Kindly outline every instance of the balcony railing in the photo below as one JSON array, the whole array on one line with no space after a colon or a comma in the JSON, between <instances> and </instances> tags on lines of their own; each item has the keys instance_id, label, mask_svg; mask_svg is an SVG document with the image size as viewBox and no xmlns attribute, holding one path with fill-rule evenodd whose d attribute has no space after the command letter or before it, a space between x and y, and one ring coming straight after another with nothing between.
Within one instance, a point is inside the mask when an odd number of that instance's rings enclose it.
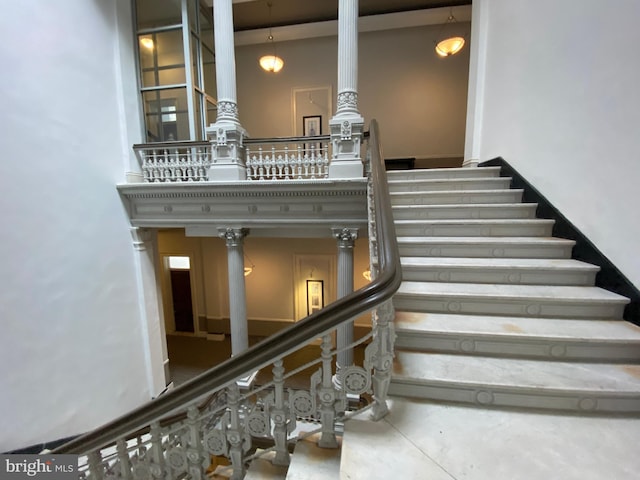
<instances>
[{"instance_id":1,"label":"balcony railing","mask_svg":"<svg viewBox=\"0 0 640 480\"><path fill-rule=\"evenodd\" d=\"M286 180L319 179L327 178L330 159L329 150L329 135L309 137L293 137L269 139L245 139L244 143L247 179L256 181L271 180ZM208 142L164 142L162 143L138 144L133 147L141 168L144 182L151 183L176 182L200 182L209 180L208 173L212 160L212 144Z\"/></svg>"},{"instance_id":2,"label":"balcony railing","mask_svg":"<svg viewBox=\"0 0 640 480\"><path fill-rule=\"evenodd\" d=\"M337 448L336 427L355 413L349 410L348 395L366 397L374 419L379 419L387 413L386 397L390 381L394 341L392 296L401 284L401 271L386 177L376 122L371 122L369 144L369 222L372 281L361 289L344 297L175 389L98 429L57 448L53 453L74 453L82 455L81 478L101 479L112 478L203 478L213 470L217 457L226 457L233 479L242 479L251 460L265 452L274 451L273 464L288 465L290 445L302 436L318 431L320 447ZM333 368L334 356L340 352L332 347L332 333L339 326L368 311L373 311L373 330L343 351L365 342L364 359L361 365L346 366L336 373ZM318 338L322 340L320 357L286 372L284 366L285 358ZM271 380L248 391L241 391L238 382L249 375L271 365ZM288 379L308 369L312 371L306 386L288 385Z\"/></svg>"}]
</instances>

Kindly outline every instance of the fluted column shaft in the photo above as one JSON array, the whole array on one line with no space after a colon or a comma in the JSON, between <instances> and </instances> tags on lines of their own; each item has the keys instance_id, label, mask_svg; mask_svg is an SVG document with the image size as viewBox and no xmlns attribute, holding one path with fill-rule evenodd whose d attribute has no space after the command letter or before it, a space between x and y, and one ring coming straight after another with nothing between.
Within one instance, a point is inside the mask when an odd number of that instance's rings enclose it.
<instances>
[{"instance_id":1,"label":"fluted column shaft","mask_svg":"<svg viewBox=\"0 0 640 480\"><path fill-rule=\"evenodd\" d=\"M337 297L341 298L353 292L354 276L354 246L357 235L357 229L342 228L333 230L333 234L337 241L338 247L337 270L338 275L337 282ZM354 324L352 320L337 328L336 347L339 350L354 342ZM353 350L351 348L338 353L337 358L338 369L353 365Z\"/></svg>"},{"instance_id":2,"label":"fluted column shaft","mask_svg":"<svg viewBox=\"0 0 640 480\"><path fill-rule=\"evenodd\" d=\"M236 87L236 73L234 40L233 23L232 0L214 0L213 9L216 70L218 110L217 111L217 121L226 120L238 123L238 117Z\"/></svg>"},{"instance_id":3,"label":"fluted column shaft","mask_svg":"<svg viewBox=\"0 0 640 480\"><path fill-rule=\"evenodd\" d=\"M332 146L332 158L329 167L329 178L363 178L363 166L360 152L364 120L358 110L358 95L357 91L358 71L358 0L339 0L338 23L338 89L336 114L332 117L329 123Z\"/></svg>"},{"instance_id":4,"label":"fluted column shaft","mask_svg":"<svg viewBox=\"0 0 640 480\"><path fill-rule=\"evenodd\" d=\"M246 308L246 295L244 271L244 256L243 249L244 237L249 234L249 229L241 229L228 228L220 231L220 236L226 240L228 259L228 277L230 316L230 322L232 357L248 349L248 326Z\"/></svg>"},{"instance_id":5,"label":"fluted column shaft","mask_svg":"<svg viewBox=\"0 0 640 480\"><path fill-rule=\"evenodd\" d=\"M357 91L358 71L358 0L339 0L338 28L339 32L338 37L338 87L337 114L350 112L353 113L358 113Z\"/></svg>"}]
</instances>

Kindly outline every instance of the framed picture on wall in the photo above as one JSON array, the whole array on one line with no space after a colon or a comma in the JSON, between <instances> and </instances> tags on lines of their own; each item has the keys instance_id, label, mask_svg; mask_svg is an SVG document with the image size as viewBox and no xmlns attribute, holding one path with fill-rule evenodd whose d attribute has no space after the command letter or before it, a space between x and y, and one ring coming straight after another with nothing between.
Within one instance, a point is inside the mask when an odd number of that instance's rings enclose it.
<instances>
[{"instance_id":1,"label":"framed picture on wall","mask_svg":"<svg viewBox=\"0 0 640 480\"><path fill-rule=\"evenodd\" d=\"M303 116L303 136L308 137L322 135L322 115ZM305 153L310 156L321 154L321 143L317 142L307 143L304 146Z\"/></svg>"},{"instance_id":2,"label":"framed picture on wall","mask_svg":"<svg viewBox=\"0 0 640 480\"><path fill-rule=\"evenodd\" d=\"M320 310L324 307L324 286L322 280L306 280L307 300L307 316Z\"/></svg>"},{"instance_id":3,"label":"framed picture on wall","mask_svg":"<svg viewBox=\"0 0 640 480\"><path fill-rule=\"evenodd\" d=\"M318 115L311 116L303 116L303 136L316 136L322 134L322 116Z\"/></svg>"}]
</instances>

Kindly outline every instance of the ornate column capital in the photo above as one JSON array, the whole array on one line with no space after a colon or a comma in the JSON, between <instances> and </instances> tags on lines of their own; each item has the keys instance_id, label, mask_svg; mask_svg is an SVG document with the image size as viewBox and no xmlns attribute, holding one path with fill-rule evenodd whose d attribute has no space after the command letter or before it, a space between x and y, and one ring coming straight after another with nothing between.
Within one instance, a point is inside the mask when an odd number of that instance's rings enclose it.
<instances>
[{"instance_id":1,"label":"ornate column capital","mask_svg":"<svg viewBox=\"0 0 640 480\"><path fill-rule=\"evenodd\" d=\"M358 230L357 228L350 228L345 227L341 228L332 228L332 234L338 242L338 248L354 248L354 243L357 238Z\"/></svg>"},{"instance_id":2,"label":"ornate column capital","mask_svg":"<svg viewBox=\"0 0 640 480\"><path fill-rule=\"evenodd\" d=\"M224 229L224 228L219 229L219 237L225 239L226 245L228 247L236 247L242 245L244 238L249 234L250 230L246 228L229 228Z\"/></svg>"}]
</instances>

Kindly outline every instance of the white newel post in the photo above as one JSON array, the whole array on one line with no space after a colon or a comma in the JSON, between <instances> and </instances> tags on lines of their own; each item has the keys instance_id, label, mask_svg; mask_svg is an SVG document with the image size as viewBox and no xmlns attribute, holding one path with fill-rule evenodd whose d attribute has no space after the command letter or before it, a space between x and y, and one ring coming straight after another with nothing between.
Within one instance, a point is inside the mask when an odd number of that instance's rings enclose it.
<instances>
[{"instance_id":1,"label":"white newel post","mask_svg":"<svg viewBox=\"0 0 640 480\"><path fill-rule=\"evenodd\" d=\"M248 235L249 230L242 228L229 228L225 229L220 229L220 236L225 239L227 248L228 258L228 280L230 311L230 323L232 356L237 355L248 349L248 328L246 308L246 295L244 271L244 256L243 249L244 237Z\"/></svg>"},{"instance_id":2,"label":"white newel post","mask_svg":"<svg viewBox=\"0 0 640 480\"><path fill-rule=\"evenodd\" d=\"M363 166L360 152L364 121L358 110L358 95L357 91L358 69L358 0L340 0L338 18L338 90L336 115L329 121L333 151L329 170L329 178L356 178L363 177Z\"/></svg>"},{"instance_id":3,"label":"white newel post","mask_svg":"<svg viewBox=\"0 0 640 480\"><path fill-rule=\"evenodd\" d=\"M343 297L353 292L354 278L354 246L357 235L357 229L343 228L337 228L332 230L333 234L337 241L338 247L337 270L338 274L337 283L337 295L338 299ZM354 337L354 322L350 321L341 325L337 330L336 345L337 349L339 350L353 343ZM340 385L340 369L353 365L353 349L350 348L337 354L337 374L335 378L338 386Z\"/></svg>"},{"instance_id":4,"label":"white newel post","mask_svg":"<svg viewBox=\"0 0 640 480\"><path fill-rule=\"evenodd\" d=\"M158 294L159 288L155 268L155 254L153 234L152 230L141 228L131 228L131 232L135 254L135 261L137 265L137 281L141 324L144 340L145 357L147 364L147 378L151 394L154 398L165 389L167 376L165 369L168 364L168 358L166 346L166 337L163 313L160 307L160 298Z\"/></svg>"},{"instance_id":5,"label":"white newel post","mask_svg":"<svg viewBox=\"0 0 640 480\"><path fill-rule=\"evenodd\" d=\"M217 117L215 123L206 128L207 136L212 145L212 158L208 176L210 181L234 181L246 179L246 169L243 143L246 132L239 123L238 110L236 96L236 74L233 23L232 0L214 0L213 7L217 92Z\"/></svg>"}]
</instances>

